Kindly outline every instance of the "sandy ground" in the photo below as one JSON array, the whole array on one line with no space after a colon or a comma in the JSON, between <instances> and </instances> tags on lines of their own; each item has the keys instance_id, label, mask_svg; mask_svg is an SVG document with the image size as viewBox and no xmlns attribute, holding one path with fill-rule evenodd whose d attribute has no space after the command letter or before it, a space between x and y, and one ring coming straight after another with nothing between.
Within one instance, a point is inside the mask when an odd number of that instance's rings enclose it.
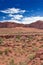
<instances>
[{"instance_id":1,"label":"sandy ground","mask_svg":"<svg viewBox=\"0 0 43 65\"><path fill-rule=\"evenodd\" d=\"M43 30L32 28L0 28L0 65L43 65ZM9 37L9 35L10 35L10 36ZM12 35L13 35L13 36L12 37Z\"/></svg>"}]
</instances>

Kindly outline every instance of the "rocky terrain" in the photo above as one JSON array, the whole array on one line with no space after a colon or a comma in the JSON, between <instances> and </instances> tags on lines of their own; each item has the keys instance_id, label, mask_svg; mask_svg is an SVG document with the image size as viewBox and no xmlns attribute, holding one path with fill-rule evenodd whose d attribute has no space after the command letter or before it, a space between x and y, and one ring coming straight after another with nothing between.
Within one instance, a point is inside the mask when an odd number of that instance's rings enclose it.
<instances>
[{"instance_id":1,"label":"rocky terrain","mask_svg":"<svg viewBox=\"0 0 43 65\"><path fill-rule=\"evenodd\" d=\"M16 27L18 28L0 28L0 65L43 65L43 30L42 29L40 30L41 29L30 28L26 28L18 27L20 28Z\"/></svg>"},{"instance_id":2,"label":"rocky terrain","mask_svg":"<svg viewBox=\"0 0 43 65\"><path fill-rule=\"evenodd\" d=\"M1 23L0 21L0 65L43 65L43 21L39 21L29 24L22 24L11 22L5 22Z\"/></svg>"}]
</instances>

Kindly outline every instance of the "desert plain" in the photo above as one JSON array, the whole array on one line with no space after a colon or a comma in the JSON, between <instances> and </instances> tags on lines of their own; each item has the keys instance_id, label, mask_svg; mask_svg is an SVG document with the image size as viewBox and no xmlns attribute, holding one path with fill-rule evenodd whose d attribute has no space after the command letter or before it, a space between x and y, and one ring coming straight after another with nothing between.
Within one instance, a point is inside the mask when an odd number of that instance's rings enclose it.
<instances>
[{"instance_id":1,"label":"desert plain","mask_svg":"<svg viewBox=\"0 0 43 65\"><path fill-rule=\"evenodd\" d=\"M18 27L14 28L0 28L0 65L43 65L43 29L29 28Z\"/></svg>"}]
</instances>

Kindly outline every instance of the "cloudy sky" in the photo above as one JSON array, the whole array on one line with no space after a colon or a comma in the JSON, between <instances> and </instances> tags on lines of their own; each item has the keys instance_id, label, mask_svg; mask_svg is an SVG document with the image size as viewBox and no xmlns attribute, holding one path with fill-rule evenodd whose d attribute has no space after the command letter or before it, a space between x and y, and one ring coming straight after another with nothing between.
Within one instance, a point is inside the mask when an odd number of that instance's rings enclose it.
<instances>
[{"instance_id":1,"label":"cloudy sky","mask_svg":"<svg viewBox=\"0 0 43 65\"><path fill-rule=\"evenodd\" d=\"M38 20L43 20L43 0L0 0L0 21L3 22L8 21L20 23L28 24L34 22Z\"/></svg>"}]
</instances>

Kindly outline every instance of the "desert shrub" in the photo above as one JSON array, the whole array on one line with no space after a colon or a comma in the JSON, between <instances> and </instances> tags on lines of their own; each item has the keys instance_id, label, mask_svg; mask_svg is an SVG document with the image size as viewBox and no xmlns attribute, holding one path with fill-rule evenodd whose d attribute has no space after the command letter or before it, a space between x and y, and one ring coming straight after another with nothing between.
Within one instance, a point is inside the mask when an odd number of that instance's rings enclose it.
<instances>
[{"instance_id":1,"label":"desert shrub","mask_svg":"<svg viewBox=\"0 0 43 65\"><path fill-rule=\"evenodd\" d=\"M43 37L39 40L42 41L43 41Z\"/></svg>"},{"instance_id":2,"label":"desert shrub","mask_svg":"<svg viewBox=\"0 0 43 65\"><path fill-rule=\"evenodd\" d=\"M37 41L43 41L43 36L41 39L37 39Z\"/></svg>"},{"instance_id":3,"label":"desert shrub","mask_svg":"<svg viewBox=\"0 0 43 65\"><path fill-rule=\"evenodd\" d=\"M3 53L3 51L0 51L0 55L4 54Z\"/></svg>"},{"instance_id":4,"label":"desert shrub","mask_svg":"<svg viewBox=\"0 0 43 65\"><path fill-rule=\"evenodd\" d=\"M20 35L17 35L16 38L19 39L20 39Z\"/></svg>"},{"instance_id":5,"label":"desert shrub","mask_svg":"<svg viewBox=\"0 0 43 65\"><path fill-rule=\"evenodd\" d=\"M37 45L35 44L37 43L32 43L33 46Z\"/></svg>"},{"instance_id":6,"label":"desert shrub","mask_svg":"<svg viewBox=\"0 0 43 65\"><path fill-rule=\"evenodd\" d=\"M18 65L14 63L14 59L11 59L10 63L8 64L11 65Z\"/></svg>"},{"instance_id":7,"label":"desert shrub","mask_svg":"<svg viewBox=\"0 0 43 65\"><path fill-rule=\"evenodd\" d=\"M36 51L40 49L37 47L33 47L33 51Z\"/></svg>"},{"instance_id":8,"label":"desert shrub","mask_svg":"<svg viewBox=\"0 0 43 65\"><path fill-rule=\"evenodd\" d=\"M41 45L40 48L43 48L43 45Z\"/></svg>"},{"instance_id":9,"label":"desert shrub","mask_svg":"<svg viewBox=\"0 0 43 65\"><path fill-rule=\"evenodd\" d=\"M19 62L19 65L27 65L27 63L25 62Z\"/></svg>"},{"instance_id":10,"label":"desert shrub","mask_svg":"<svg viewBox=\"0 0 43 65\"><path fill-rule=\"evenodd\" d=\"M20 42L20 35L17 35L16 38L15 42L16 40L16 42Z\"/></svg>"},{"instance_id":11,"label":"desert shrub","mask_svg":"<svg viewBox=\"0 0 43 65\"><path fill-rule=\"evenodd\" d=\"M1 37L0 40L0 46L3 42L3 39Z\"/></svg>"},{"instance_id":12,"label":"desert shrub","mask_svg":"<svg viewBox=\"0 0 43 65\"><path fill-rule=\"evenodd\" d=\"M29 59L32 60L35 58L35 54L29 54Z\"/></svg>"},{"instance_id":13,"label":"desert shrub","mask_svg":"<svg viewBox=\"0 0 43 65\"><path fill-rule=\"evenodd\" d=\"M28 40L30 41L35 40L35 37L34 37L30 35L29 37L28 35Z\"/></svg>"},{"instance_id":14,"label":"desert shrub","mask_svg":"<svg viewBox=\"0 0 43 65\"><path fill-rule=\"evenodd\" d=\"M10 48L8 48L4 50L5 55L8 55L9 49Z\"/></svg>"},{"instance_id":15,"label":"desert shrub","mask_svg":"<svg viewBox=\"0 0 43 65\"><path fill-rule=\"evenodd\" d=\"M17 39L14 41L18 42L21 40Z\"/></svg>"}]
</instances>

